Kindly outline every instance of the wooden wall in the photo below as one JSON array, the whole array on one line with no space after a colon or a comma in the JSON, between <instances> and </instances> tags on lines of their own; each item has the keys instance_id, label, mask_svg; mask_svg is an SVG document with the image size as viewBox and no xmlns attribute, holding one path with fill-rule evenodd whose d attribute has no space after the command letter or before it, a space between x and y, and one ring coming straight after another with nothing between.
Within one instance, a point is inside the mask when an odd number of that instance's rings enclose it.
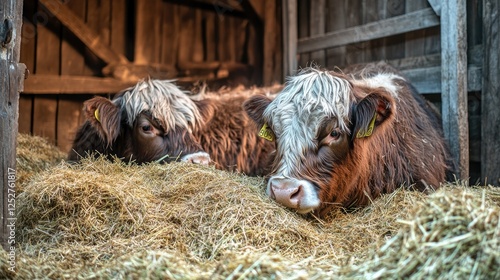
<instances>
[{"instance_id":1,"label":"wooden wall","mask_svg":"<svg viewBox=\"0 0 500 280\"><path fill-rule=\"evenodd\" d=\"M308 66L312 63L331 69L351 64L385 60L402 70L432 102L441 108L441 77L440 73L441 59L441 34L439 22L433 26L418 30L371 40L366 40L341 46L308 52L300 52L302 42L313 37L342 31L353 27L374 25L365 29L366 33L348 34L351 38L346 40L359 41L355 38L369 37L371 33L376 33L380 27L375 24L379 21L415 12L427 10L432 11L431 6L427 0L309 0L297 0L298 63L299 68ZM469 70L468 85L469 90L468 99L470 182L475 183L481 176L481 69L483 56L482 51L482 0L467 0L467 38L468 66ZM411 71L418 68L423 71Z\"/></svg>"},{"instance_id":2,"label":"wooden wall","mask_svg":"<svg viewBox=\"0 0 500 280\"><path fill-rule=\"evenodd\" d=\"M30 74L20 100L19 132L33 134L45 137L65 151L69 151L74 134L79 124L84 121L81 111L83 101L98 93L112 95L117 91L106 91L103 87L110 81L115 89L125 83L104 77L109 74L104 69L107 63L81 41L75 32L60 22L56 14L62 10L56 4L63 3L92 31L97 35L99 40L117 54L135 65L147 65L148 74L162 76L164 69L174 69L177 76L186 81L183 85L187 87L198 80L207 77L206 73L215 70L213 86L242 84L249 85L271 84L282 80L281 67L280 1L247 0L231 1L220 1L222 8L209 1L115 0L34 0L24 2L21 53L20 61L26 64ZM217 80L221 64L243 71L237 76L231 76ZM53 8L47 10L47 4ZM85 87L85 92L78 87Z\"/></svg>"}]
</instances>

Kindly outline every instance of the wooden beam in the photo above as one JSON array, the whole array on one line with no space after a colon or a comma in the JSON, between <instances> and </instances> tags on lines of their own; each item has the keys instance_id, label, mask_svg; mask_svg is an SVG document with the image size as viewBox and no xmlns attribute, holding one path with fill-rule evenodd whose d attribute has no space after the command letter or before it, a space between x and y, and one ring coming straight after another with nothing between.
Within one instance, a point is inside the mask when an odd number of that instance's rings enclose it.
<instances>
[{"instance_id":1,"label":"wooden beam","mask_svg":"<svg viewBox=\"0 0 500 280\"><path fill-rule=\"evenodd\" d=\"M23 8L23 0L5 0L0 2L0 132L0 175L0 197L1 221L0 242L8 255L7 267L14 272L16 271L15 253L16 241L15 237L16 227L16 205L15 201L16 193L16 143L18 128L18 110L19 92L23 90L24 73L26 68L24 64L19 64L20 52L22 18ZM12 253L14 257L11 260Z\"/></svg>"},{"instance_id":2,"label":"wooden beam","mask_svg":"<svg viewBox=\"0 0 500 280\"><path fill-rule=\"evenodd\" d=\"M440 25L439 19L431 8L427 8L400 16L398 16L359 26L349 28L333 32L330 32L320 36L315 36L298 40L297 51L300 53L341 46L390 36Z\"/></svg>"},{"instance_id":3,"label":"wooden beam","mask_svg":"<svg viewBox=\"0 0 500 280\"><path fill-rule=\"evenodd\" d=\"M202 1L198 1L192 0L188 1L184 0L163 0L166 2L174 4L186 6L191 8L200 9L217 13L219 17L228 16L243 18L247 18L247 14L242 10L230 5L228 5L222 1L213 0L209 3Z\"/></svg>"},{"instance_id":4,"label":"wooden beam","mask_svg":"<svg viewBox=\"0 0 500 280\"><path fill-rule=\"evenodd\" d=\"M500 12L500 5L498 0L483 0L483 41L484 55L483 60L482 91L481 112L482 116L481 129L481 137L482 141L481 150L481 176L485 183L500 186L500 110L500 88L498 80L500 76L500 57L499 53L500 47L500 22L499 18Z\"/></svg>"},{"instance_id":5,"label":"wooden beam","mask_svg":"<svg viewBox=\"0 0 500 280\"><path fill-rule=\"evenodd\" d=\"M294 74L297 69L297 0L283 0L283 49L284 49L283 53L284 57L283 62L283 71L284 77Z\"/></svg>"},{"instance_id":6,"label":"wooden beam","mask_svg":"<svg viewBox=\"0 0 500 280\"><path fill-rule=\"evenodd\" d=\"M440 16L441 14L441 0L428 0L428 4L429 3L436 14L436 15Z\"/></svg>"},{"instance_id":7,"label":"wooden beam","mask_svg":"<svg viewBox=\"0 0 500 280\"><path fill-rule=\"evenodd\" d=\"M419 93L424 94L436 93L440 93L442 89L441 72L441 66L434 66L436 67L431 67L412 69L403 70L401 71L408 80L415 86ZM467 72L467 83L468 91L481 91L481 82L482 72L480 67L476 66L469 66Z\"/></svg>"},{"instance_id":8,"label":"wooden beam","mask_svg":"<svg viewBox=\"0 0 500 280\"><path fill-rule=\"evenodd\" d=\"M76 15L66 6L57 0L39 0L40 5L41 4L67 28L72 32L97 56L106 63L125 63L129 61L121 54L117 53L101 40L99 35L94 32Z\"/></svg>"},{"instance_id":9,"label":"wooden beam","mask_svg":"<svg viewBox=\"0 0 500 280\"><path fill-rule=\"evenodd\" d=\"M47 75L35 74L28 77L30 78L25 81L24 93L35 94L106 94L115 93L135 84L131 82L124 82L111 78L103 78L84 76L71 76Z\"/></svg>"},{"instance_id":10,"label":"wooden beam","mask_svg":"<svg viewBox=\"0 0 500 280\"><path fill-rule=\"evenodd\" d=\"M441 28L441 75L442 111L444 132L445 136L448 141L452 155L458 167L458 178L469 180L469 156L468 115L467 72L467 34L466 11L465 1L459 0L442 1Z\"/></svg>"}]
</instances>

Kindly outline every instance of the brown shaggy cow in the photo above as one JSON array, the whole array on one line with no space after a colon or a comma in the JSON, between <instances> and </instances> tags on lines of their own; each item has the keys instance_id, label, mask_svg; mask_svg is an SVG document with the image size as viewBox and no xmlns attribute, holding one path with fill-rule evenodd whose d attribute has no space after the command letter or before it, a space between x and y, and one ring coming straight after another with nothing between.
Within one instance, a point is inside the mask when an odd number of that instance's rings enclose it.
<instances>
[{"instance_id":1,"label":"brown shaggy cow","mask_svg":"<svg viewBox=\"0 0 500 280\"><path fill-rule=\"evenodd\" d=\"M157 161L166 162L177 160L196 163L207 164L211 161L220 169L233 170L250 175L262 175L266 173L266 168L270 163L268 156L274 149L274 145L257 136L257 128L253 121L249 119L243 110L242 104L248 97L247 93L217 97L207 97L196 101L169 81L148 79L140 82L136 85L121 92L112 100L101 97L94 97L84 103L84 112L87 120L77 133L69 159L75 160L94 152L107 155L115 155L126 160L132 160L138 163Z\"/></svg>"},{"instance_id":2,"label":"brown shaggy cow","mask_svg":"<svg viewBox=\"0 0 500 280\"><path fill-rule=\"evenodd\" d=\"M401 186L408 186L423 191L429 188L438 188L452 170L448 149L443 138L439 117L405 78L399 75L397 71L386 64L374 64L350 74L338 73L311 68L302 69L297 75L289 78L282 92L273 100L260 96L251 97L244 105L247 112L267 133L273 135L277 146L276 154L267 188L268 195L280 203L301 213L313 212L323 217L334 206L349 208L362 206L381 194L391 192Z\"/></svg>"}]
</instances>

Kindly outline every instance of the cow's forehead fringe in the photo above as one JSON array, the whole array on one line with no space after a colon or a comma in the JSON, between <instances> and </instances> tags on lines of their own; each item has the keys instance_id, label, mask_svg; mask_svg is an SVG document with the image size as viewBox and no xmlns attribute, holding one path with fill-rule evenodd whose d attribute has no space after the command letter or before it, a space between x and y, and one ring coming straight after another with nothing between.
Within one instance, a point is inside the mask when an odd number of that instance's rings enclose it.
<instances>
[{"instance_id":1,"label":"cow's forehead fringe","mask_svg":"<svg viewBox=\"0 0 500 280\"><path fill-rule=\"evenodd\" d=\"M304 68L296 75L288 78L284 88L271 104L269 105L264 114L265 119L273 120L281 115L285 114L289 116L300 116L307 115L313 118L320 116L325 117L333 117L337 119L339 127L344 130L348 131L348 119L350 107L350 103L352 100L351 85L347 80L336 76L327 71L323 71L315 68Z\"/></svg>"},{"instance_id":2,"label":"cow's forehead fringe","mask_svg":"<svg viewBox=\"0 0 500 280\"><path fill-rule=\"evenodd\" d=\"M162 123L166 131L173 129L177 126L183 128L192 129L199 124L201 120L201 116L197 106L186 93L181 90L170 80L164 80L146 79L140 81L134 86L124 90L118 100L121 104L121 110L125 112L127 116L127 121L128 125L132 126L137 116L144 111L149 111L155 119Z\"/></svg>"}]
</instances>

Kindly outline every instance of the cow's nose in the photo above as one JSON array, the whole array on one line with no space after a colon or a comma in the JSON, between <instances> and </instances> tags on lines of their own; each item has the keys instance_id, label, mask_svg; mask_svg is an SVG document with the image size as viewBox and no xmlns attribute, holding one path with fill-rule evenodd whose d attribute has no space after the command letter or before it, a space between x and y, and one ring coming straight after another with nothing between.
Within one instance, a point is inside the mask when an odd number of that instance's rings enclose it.
<instances>
[{"instance_id":1,"label":"cow's nose","mask_svg":"<svg viewBox=\"0 0 500 280\"><path fill-rule=\"evenodd\" d=\"M300 202L304 196L304 189L300 181L292 179L276 178L270 180L270 196L274 199L279 203L289 208L296 209L300 207Z\"/></svg>"},{"instance_id":2,"label":"cow's nose","mask_svg":"<svg viewBox=\"0 0 500 280\"><path fill-rule=\"evenodd\" d=\"M207 153L203 152L196 152L198 153L188 154L181 158L181 161L184 162L198 164L207 165L211 162L210 157Z\"/></svg>"}]
</instances>

